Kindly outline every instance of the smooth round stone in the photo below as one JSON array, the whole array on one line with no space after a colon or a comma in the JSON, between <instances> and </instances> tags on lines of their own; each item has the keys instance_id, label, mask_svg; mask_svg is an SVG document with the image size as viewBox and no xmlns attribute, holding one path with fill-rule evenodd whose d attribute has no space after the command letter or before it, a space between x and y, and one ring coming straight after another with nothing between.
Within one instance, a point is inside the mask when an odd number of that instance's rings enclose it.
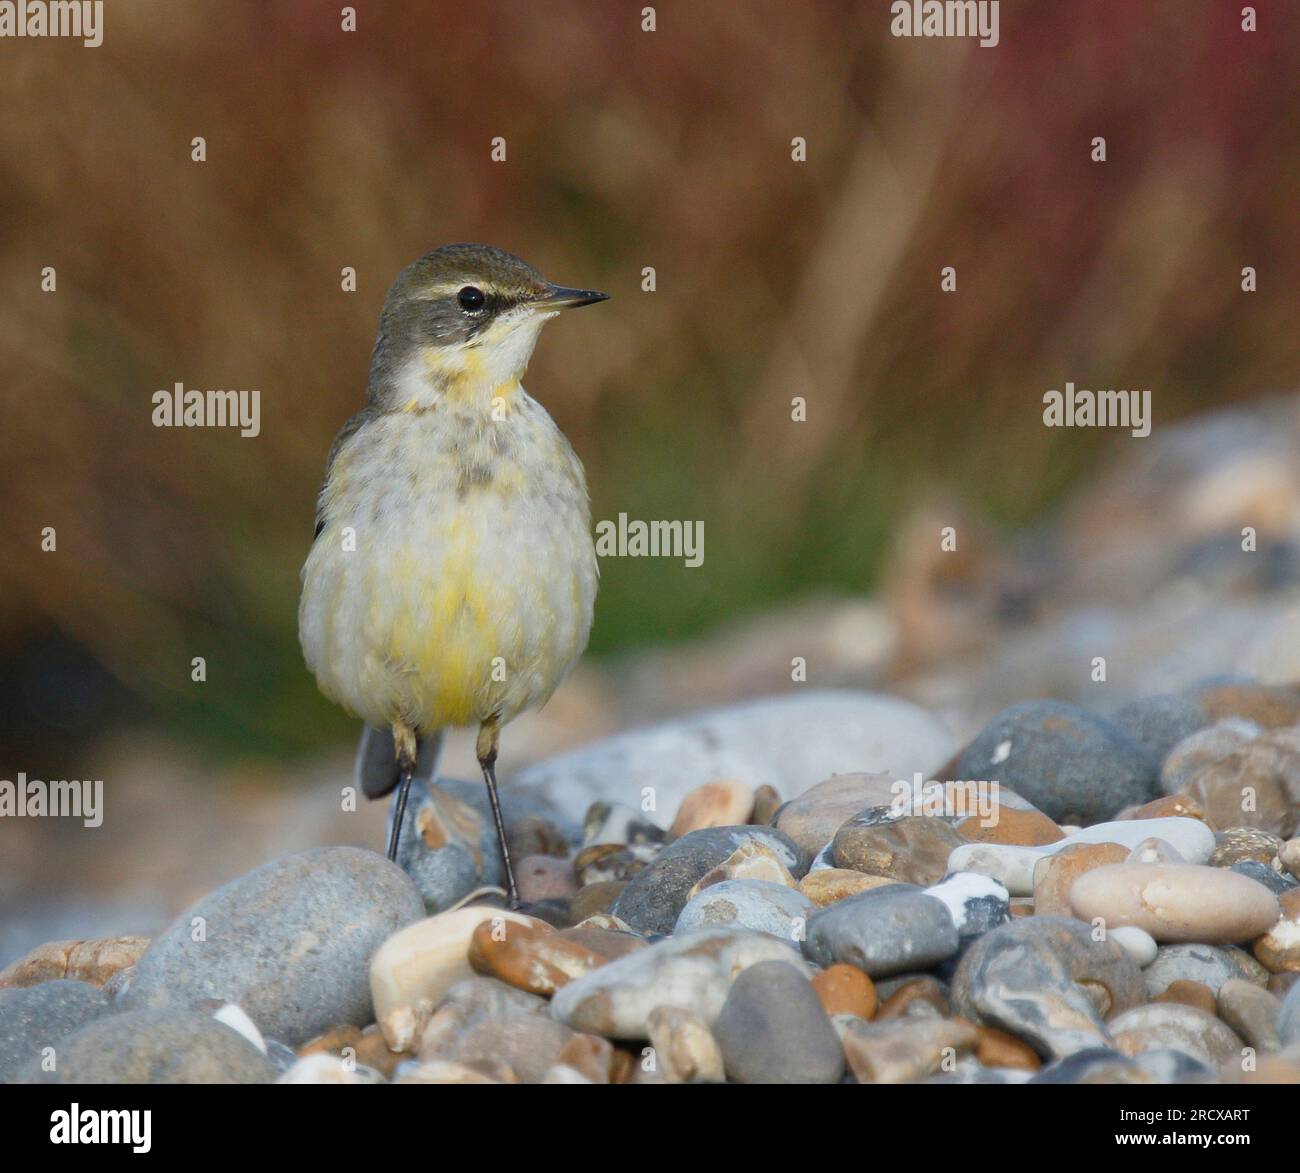
<instances>
[{"instance_id":1,"label":"smooth round stone","mask_svg":"<svg viewBox=\"0 0 1300 1173\"><path fill-rule=\"evenodd\" d=\"M1129 852L1126 862L1134 864L1177 864L1186 862L1174 847L1161 839L1153 837L1143 841Z\"/></svg>"},{"instance_id":2,"label":"smooth round stone","mask_svg":"<svg viewBox=\"0 0 1300 1173\"><path fill-rule=\"evenodd\" d=\"M1172 982L1154 1001L1179 1003L1213 1014L1216 1007L1215 995L1208 987L1200 983L1182 980Z\"/></svg>"},{"instance_id":3,"label":"smooth round stone","mask_svg":"<svg viewBox=\"0 0 1300 1173\"><path fill-rule=\"evenodd\" d=\"M1108 1025L1115 1047L1123 1053L1135 1056L1145 1051L1164 1049L1180 1051L1213 1068L1240 1061L1244 1044L1240 1037L1228 1026L1213 1015L1195 1007L1173 1002L1159 1002L1136 1007L1111 1018Z\"/></svg>"},{"instance_id":4,"label":"smooth round stone","mask_svg":"<svg viewBox=\"0 0 1300 1173\"><path fill-rule=\"evenodd\" d=\"M1098 1045L1073 1052L1046 1066L1027 1082L1035 1084L1147 1084L1153 1081L1131 1058L1107 1046Z\"/></svg>"},{"instance_id":5,"label":"smooth round stone","mask_svg":"<svg viewBox=\"0 0 1300 1173\"><path fill-rule=\"evenodd\" d=\"M958 932L947 906L941 901L917 889L902 885L892 885L841 900L815 913L808 922L804 951L817 964L824 967L839 962L856 966L873 978L928 967L951 957L959 948Z\"/></svg>"},{"instance_id":6,"label":"smooth round stone","mask_svg":"<svg viewBox=\"0 0 1300 1173\"><path fill-rule=\"evenodd\" d=\"M949 855L966 841L950 826L939 818L908 815L887 822L863 825L856 817L848 821L834 836L832 850L834 866L887 877L904 883L935 884L947 873Z\"/></svg>"},{"instance_id":7,"label":"smooth round stone","mask_svg":"<svg viewBox=\"0 0 1300 1173\"><path fill-rule=\"evenodd\" d=\"M1266 729L1276 729L1300 725L1300 686L1293 684L1268 685L1245 681L1231 681L1204 685L1191 689L1188 694L1214 722L1232 718L1249 720Z\"/></svg>"},{"instance_id":8,"label":"smooth round stone","mask_svg":"<svg viewBox=\"0 0 1300 1173\"><path fill-rule=\"evenodd\" d=\"M1079 707L1055 701L1031 701L1012 705L994 717L960 754L956 768L956 777L1001 782L1059 823L1070 822L1089 824L1108 818L1126 806L1146 801L1157 794L1155 761L1146 750L1115 725Z\"/></svg>"},{"instance_id":9,"label":"smooth round stone","mask_svg":"<svg viewBox=\"0 0 1300 1173\"><path fill-rule=\"evenodd\" d=\"M851 870L828 867L809 871L798 883L799 890L819 908L872 889L893 885L895 881L883 876L870 876Z\"/></svg>"},{"instance_id":10,"label":"smooth round stone","mask_svg":"<svg viewBox=\"0 0 1300 1173\"><path fill-rule=\"evenodd\" d=\"M1131 850L1149 838L1158 838L1169 844L1188 862L1200 864L1208 860L1215 847L1214 833L1204 823L1192 818L1172 817L1147 820L1130 819L1097 824L1073 832L1064 839L1054 843L1033 847L996 844L966 844L953 851L948 860L949 871L969 870L992 876L1005 885L1013 896L1031 895L1034 890L1034 874L1040 860L1083 844L1116 843Z\"/></svg>"},{"instance_id":11,"label":"smooth round stone","mask_svg":"<svg viewBox=\"0 0 1300 1173\"><path fill-rule=\"evenodd\" d=\"M1187 697L1175 694L1158 694L1135 699L1122 706L1109 717L1112 723L1145 749L1155 762L1160 763L1178 743L1207 725L1209 719L1199 705Z\"/></svg>"},{"instance_id":12,"label":"smooth round stone","mask_svg":"<svg viewBox=\"0 0 1300 1173\"><path fill-rule=\"evenodd\" d=\"M1069 893L1075 882L1082 875L1095 868L1128 861L1130 851L1117 843L1079 843L1062 849L1039 859L1034 868L1033 898L1035 915L1073 915L1069 900Z\"/></svg>"},{"instance_id":13,"label":"smooth round stone","mask_svg":"<svg viewBox=\"0 0 1300 1173\"><path fill-rule=\"evenodd\" d=\"M816 905L796 889L765 881L743 880L726 880L707 887L685 905L674 927L676 933L698 928L733 927L768 933L792 942L801 940L807 920L816 910Z\"/></svg>"},{"instance_id":14,"label":"smooth round stone","mask_svg":"<svg viewBox=\"0 0 1300 1173\"><path fill-rule=\"evenodd\" d=\"M1300 880L1300 838L1294 838L1285 842L1278 853L1278 859L1284 869L1289 873L1291 877Z\"/></svg>"},{"instance_id":15,"label":"smooth round stone","mask_svg":"<svg viewBox=\"0 0 1300 1173\"><path fill-rule=\"evenodd\" d=\"M626 881L602 881L583 885L570 901L570 912L575 922L580 922L594 915L607 914L613 906L618 896L626 886Z\"/></svg>"},{"instance_id":16,"label":"smooth round stone","mask_svg":"<svg viewBox=\"0 0 1300 1173\"><path fill-rule=\"evenodd\" d=\"M807 857L787 838L774 828L747 826L707 828L692 832L666 846L650 864L633 876L616 900L611 911L640 933L671 933L693 887L703 876L728 859L747 842L768 846L794 876L802 876L807 868Z\"/></svg>"},{"instance_id":17,"label":"smooth round stone","mask_svg":"<svg viewBox=\"0 0 1300 1173\"><path fill-rule=\"evenodd\" d=\"M26 1064L39 1060L44 1048L56 1048L65 1037L92 1021L111 1012L110 1000L97 988L85 982L60 979L48 981L26 988L0 989L0 1084L9 1080Z\"/></svg>"},{"instance_id":18,"label":"smooth round stone","mask_svg":"<svg viewBox=\"0 0 1300 1173\"><path fill-rule=\"evenodd\" d=\"M1218 1016L1250 1045L1260 1050L1271 1051L1281 1049L1277 1026L1282 1000L1251 982L1239 979L1228 979L1219 990L1217 1001Z\"/></svg>"},{"instance_id":19,"label":"smooth round stone","mask_svg":"<svg viewBox=\"0 0 1300 1173\"><path fill-rule=\"evenodd\" d=\"M843 1040L844 1054L858 1083L893 1084L918 1081L939 1071L945 1058L972 1051L978 1043L978 1032L975 1026L962 1020L931 1017L900 1017L885 1021L867 1022L860 1019L847 1019Z\"/></svg>"},{"instance_id":20,"label":"smooth round stone","mask_svg":"<svg viewBox=\"0 0 1300 1173\"><path fill-rule=\"evenodd\" d=\"M878 993L870 977L854 966L837 963L815 974L812 979L812 985L827 1015L843 1014L869 1019L875 1015L879 1005Z\"/></svg>"},{"instance_id":21,"label":"smooth round stone","mask_svg":"<svg viewBox=\"0 0 1300 1173\"><path fill-rule=\"evenodd\" d=\"M780 884L790 888L797 888L797 882L776 852L768 845L755 841L749 841L743 844L724 861L708 872L693 886L688 895L688 899L693 899L705 888L725 880L756 880Z\"/></svg>"},{"instance_id":22,"label":"smooth round stone","mask_svg":"<svg viewBox=\"0 0 1300 1173\"><path fill-rule=\"evenodd\" d=\"M1121 946L1124 950L1140 968L1145 968L1154 962L1158 954L1158 944L1153 937L1142 929L1135 926L1119 926L1108 930L1110 938Z\"/></svg>"},{"instance_id":23,"label":"smooth round stone","mask_svg":"<svg viewBox=\"0 0 1300 1173\"><path fill-rule=\"evenodd\" d=\"M404 868L415 884L428 914L433 915L454 905L480 884L478 869L468 850L460 844L453 843L437 850L413 850L404 864Z\"/></svg>"},{"instance_id":24,"label":"smooth round stone","mask_svg":"<svg viewBox=\"0 0 1300 1173\"><path fill-rule=\"evenodd\" d=\"M1164 786L1176 785L1203 806L1213 824L1232 828L1243 823L1285 836L1296 828L1296 808L1300 800L1300 735L1293 730L1279 730L1251 738L1248 732L1231 725L1226 732L1219 725L1201 732L1175 749L1166 762Z\"/></svg>"},{"instance_id":25,"label":"smooth round stone","mask_svg":"<svg viewBox=\"0 0 1300 1173\"><path fill-rule=\"evenodd\" d=\"M947 907L962 940L969 939L991 930L1009 919L1010 896L1004 886L989 877L969 872L955 872L938 883L925 889L925 893L939 900Z\"/></svg>"},{"instance_id":26,"label":"smooth round stone","mask_svg":"<svg viewBox=\"0 0 1300 1173\"><path fill-rule=\"evenodd\" d=\"M519 989L545 996L618 956L646 947L645 942L635 936L596 929L572 929L556 932L546 925L484 920L474 930L469 942L468 961L475 970L498 978Z\"/></svg>"},{"instance_id":27,"label":"smooth round stone","mask_svg":"<svg viewBox=\"0 0 1300 1173\"><path fill-rule=\"evenodd\" d=\"M785 961L767 961L750 966L736 978L713 1028L730 1079L747 1084L821 1084L838 1082L844 1071L844 1053L840 1040L806 975L801 970Z\"/></svg>"},{"instance_id":28,"label":"smooth round stone","mask_svg":"<svg viewBox=\"0 0 1300 1173\"><path fill-rule=\"evenodd\" d=\"M364 1025L374 1020L367 967L385 938L424 915L424 904L413 882L402 870L375 852L349 847L328 847L309 850L273 861L229 883L198 902L155 939L136 965L130 985L121 1002L124 1009L189 1008L215 999L240 1005L264 1035L295 1046L343 1022Z\"/></svg>"},{"instance_id":29,"label":"smooth round stone","mask_svg":"<svg viewBox=\"0 0 1300 1173\"><path fill-rule=\"evenodd\" d=\"M1277 898L1264 886L1227 870L1193 865L1146 865L1120 864L1095 869L1078 878L1070 890L1070 902L1075 914L1085 920L1099 919L1109 925L1136 925L1161 942L1232 943L1258 936L1274 924L1280 914Z\"/></svg>"},{"instance_id":30,"label":"smooth round stone","mask_svg":"<svg viewBox=\"0 0 1300 1173\"><path fill-rule=\"evenodd\" d=\"M1266 866L1272 864L1284 842L1281 837L1259 827L1243 826L1233 826L1216 833L1216 848L1208 862L1211 866L1228 867L1243 861L1254 861Z\"/></svg>"},{"instance_id":31,"label":"smooth round stone","mask_svg":"<svg viewBox=\"0 0 1300 1173\"><path fill-rule=\"evenodd\" d=\"M1253 944L1254 957L1271 972L1300 971L1300 888L1293 888L1279 896L1281 918Z\"/></svg>"},{"instance_id":32,"label":"smooth round stone","mask_svg":"<svg viewBox=\"0 0 1300 1173\"><path fill-rule=\"evenodd\" d=\"M274 1083L279 1073L267 1056L237 1032L200 1011L163 1009L127 1012L99 1018L67 1037L57 1047L57 1070L42 1071L38 1059L18 1073L18 1082L84 1084L193 1084Z\"/></svg>"},{"instance_id":33,"label":"smooth round stone","mask_svg":"<svg viewBox=\"0 0 1300 1173\"><path fill-rule=\"evenodd\" d=\"M546 855L535 855L521 858L515 868L520 898L525 904L546 900L570 900L577 890L577 884L571 863L567 859Z\"/></svg>"},{"instance_id":34,"label":"smooth round stone","mask_svg":"<svg viewBox=\"0 0 1300 1173\"><path fill-rule=\"evenodd\" d=\"M511 1082L540 1083L551 1066L561 1061L561 1053L575 1037L574 1032L545 1015L516 1012L497 1018L480 1020L468 1026L464 1031L446 1036L434 1047L420 1046L420 1061L440 1060L458 1063L477 1069L505 1074Z\"/></svg>"},{"instance_id":35,"label":"smooth round stone","mask_svg":"<svg viewBox=\"0 0 1300 1173\"><path fill-rule=\"evenodd\" d=\"M735 778L752 788L772 784L791 799L833 774L865 769L906 777L935 768L952 756L953 740L943 723L911 702L889 695L847 690L819 690L741 703L613 736L522 770L509 788L542 797L569 818L579 819L591 802L638 794L649 788L657 797L656 820L671 818L689 791L719 778Z\"/></svg>"},{"instance_id":36,"label":"smooth round stone","mask_svg":"<svg viewBox=\"0 0 1300 1173\"><path fill-rule=\"evenodd\" d=\"M1103 1017L1140 1004L1144 996L1141 971L1114 940L1094 940L1090 927L1071 918L1037 916L1014 920L976 939L961 957L949 986L954 1011L974 1022L1002 1029L1031 1045L1041 1056L1059 1057L1107 1043Z\"/></svg>"},{"instance_id":37,"label":"smooth round stone","mask_svg":"<svg viewBox=\"0 0 1300 1173\"><path fill-rule=\"evenodd\" d=\"M980 816L973 815L957 824L956 829L963 838L971 842L986 842L1025 846L1039 846L1056 842L1064 838L1065 834L1056 823L1041 812L1033 810L1000 809L996 820L989 824Z\"/></svg>"},{"instance_id":38,"label":"smooth round stone","mask_svg":"<svg viewBox=\"0 0 1300 1173\"><path fill-rule=\"evenodd\" d=\"M1241 963L1245 955L1237 951L1203 944L1159 945L1155 961L1144 969L1145 988L1150 998L1158 997L1175 981L1193 981L1207 986L1216 996L1223 984L1230 979L1252 979Z\"/></svg>"},{"instance_id":39,"label":"smooth round stone","mask_svg":"<svg viewBox=\"0 0 1300 1173\"><path fill-rule=\"evenodd\" d=\"M815 855L833 839L838 829L862 810L888 808L898 791L898 781L890 774L846 773L837 775L819 783L785 804L777 814L776 827L809 855Z\"/></svg>"},{"instance_id":40,"label":"smooth round stone","mask_svg":"<svg viewBox=\"0 0 1300 1173\"><path fill-rule=\"evenodd\" d=\"M574 1029L611 1038L638 1039L648 1038L648 1020L652 1011L663 1004L682 1007L710 1026L716 1019L737 975L754 963L771 960L785 961L808 973L802 958L790 945L771 935L735 929L702 929L656 941L646 948L613 961L560 988L551 1002L551 1014Z\"/></svg>"},{"instance_id":41,"label":"smooth round stone","mask_svg":"<svg viewBox=\"0 0 1300 1173\"><path fill-rule=\"evenodd\" d=\"M670 836L675 838L693 831L709 827L741 825L749 821L754 805L754 791L743 782L736 779L721 779L698 786L685 796L669 829Z\"/></svg>"},{"instance_id":42,"label":"smooth round stone","mask_svg":"<svg viewBox=\"0 0 1300 1173\"><path fill-rule=\"evenodd\" d=\"M689 1012L674 1006L660 1006L650 1013L647 1024L650 1043L654 1050L656 1063L669 1083L722 1083L725 1079L723 1059L716 1040L706 1024Z\"/></svg>"}]
</instances>

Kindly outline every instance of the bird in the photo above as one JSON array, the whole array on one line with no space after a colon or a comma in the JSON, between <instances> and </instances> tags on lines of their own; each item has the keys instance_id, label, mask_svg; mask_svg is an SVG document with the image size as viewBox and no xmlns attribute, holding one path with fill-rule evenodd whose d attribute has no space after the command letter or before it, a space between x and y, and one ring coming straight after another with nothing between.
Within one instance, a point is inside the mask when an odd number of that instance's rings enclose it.
<instances>
[{"instance_id":1,"label":"bird","mask_svg":"<svg viewBox=\"0 0 1300 1173\"><path fill-rule=\"evenodd\" d=\"M315 534L303 568L298 620L303 656L322 693L364 722L356 766L357 781L370 799L398 792L390 819L387 857L395 862L412 778L434 778L444 730L477 728L476 755L486 785L511 907L520 907L495 776L501 731L515 716L543 705L575 666L589 640L599 575L583 464L544 407L520 383L543 325L562 310L606 301L607 293L552 284L521 258L489 244L463 243L437 247L402 269L385 297L371 360L365 406L344 423L329 451L317 501Z\"/></svg>"}]
</instances>

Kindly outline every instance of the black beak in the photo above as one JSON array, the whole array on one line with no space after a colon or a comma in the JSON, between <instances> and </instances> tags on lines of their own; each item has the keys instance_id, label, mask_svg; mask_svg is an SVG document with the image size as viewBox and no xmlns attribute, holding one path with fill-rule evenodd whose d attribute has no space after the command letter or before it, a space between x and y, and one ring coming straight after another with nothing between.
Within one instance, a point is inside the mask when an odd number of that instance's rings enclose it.
<instances>
[{"instance_id":1,"label":"black beak","mask_svg":"<svg viewBox=\"0 0 1300 1173\"><path fill-rule=\"evenodd\" d=\"M550 308L557 309L584 306L605 300L610 296L602 292L550 285L548 291L539 300L538 304Z\"/></svg>"}]
</instances>

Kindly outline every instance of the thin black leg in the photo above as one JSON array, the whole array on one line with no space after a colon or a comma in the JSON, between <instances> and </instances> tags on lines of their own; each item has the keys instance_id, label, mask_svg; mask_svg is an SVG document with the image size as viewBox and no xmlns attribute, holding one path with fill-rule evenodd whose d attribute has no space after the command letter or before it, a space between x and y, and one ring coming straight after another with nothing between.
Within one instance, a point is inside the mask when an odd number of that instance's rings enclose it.
<instances>
[{"instance_id":1,"label":"thin black leg","mask_svg":"<svg viewBox=\"0 0 1300 1173\"><path fill-rule=\"evenodd\" d=\"M396 862L403 820L414 769L414 763L403 763L401 769L401 779L399 787L393 825L387 852L387 857L391 862Z\"/></svg>"},{"instance_id":2,"label":"thin black leg","mask_svg":"<svg viewBox=\"0 0 1300 1173\"><path fill-rule=\"evenodd\" d=\"M507 885L509 904L512 909L518 908L520 903L507 844L505 828L499 799L494 764L495 752L489 757L480 759L492 809Z\"/></svg>"}]
</instances>

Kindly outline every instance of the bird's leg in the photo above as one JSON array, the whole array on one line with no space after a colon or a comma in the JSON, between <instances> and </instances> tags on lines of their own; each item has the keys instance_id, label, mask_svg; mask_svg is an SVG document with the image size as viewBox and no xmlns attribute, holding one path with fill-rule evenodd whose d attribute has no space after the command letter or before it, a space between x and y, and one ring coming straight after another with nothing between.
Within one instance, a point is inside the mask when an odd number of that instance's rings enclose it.
<instances>
[{"instance_id":1,"label":"bird's leg","mask_svg":"<svg viewBox=\"0 0 1300 1173\"><path fill-rule=\"evenodd\" d=\"M518 908L520 903L508 849L495 772L495 764L498 752L499 726L497 719L493 716L481 724L477 740L477 757L483 773L492 809L507 885L510 908Z\"/></svg>"},{"instance_id":2,"label":"bird's leg","mask_svg":"<svg viewBox=\"0 0 1300 1173\"><path fill-rule=\"evenodd\" d=\"M394 817L386 858L396 863L403 820L412 778L416 767L418 748L415 732L409 725L399 721L393 724L392 729L397 761L400 772L400 780Z\"/></svg>"}]
</instances>

